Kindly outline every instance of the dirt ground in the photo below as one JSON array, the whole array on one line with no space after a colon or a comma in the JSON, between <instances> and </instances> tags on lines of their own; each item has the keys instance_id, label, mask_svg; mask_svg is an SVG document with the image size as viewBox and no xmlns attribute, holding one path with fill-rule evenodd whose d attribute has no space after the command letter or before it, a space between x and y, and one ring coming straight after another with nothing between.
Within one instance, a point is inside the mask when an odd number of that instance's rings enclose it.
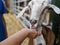
<instances>
[{"instance_id":1,"label":"dirt ground","mask_svg":"<svg viewBox=\"0 0 60 45\"><path fill-rule=\"evenodd\" d=\"M9 14L4 14L4 17L6 22L6 26L8 34L8 37L19 31L23 28L23 26L16 18L13 14L7 13ZM29 38L25 39L23 43L20 45L28 45L28 39Z\"/></svg>"}]
</instances>

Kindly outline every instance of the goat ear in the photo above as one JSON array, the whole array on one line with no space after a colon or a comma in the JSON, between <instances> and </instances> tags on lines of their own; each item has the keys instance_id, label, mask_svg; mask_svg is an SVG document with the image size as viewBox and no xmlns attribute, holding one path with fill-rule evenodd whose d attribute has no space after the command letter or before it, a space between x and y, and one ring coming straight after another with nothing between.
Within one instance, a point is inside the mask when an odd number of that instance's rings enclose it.
<instances>
[{"instance_id":1,"label":"goat ear","mask_svg":"<svg viewBox=\"0 0 60 45\"><path fill-rule=\"evenodd\" d=\"M53 9L55 12L55 13L60 14L60 8L59 8L56 6L52 4L49 4L49 7Z\"/></svg>"}]
</instances>

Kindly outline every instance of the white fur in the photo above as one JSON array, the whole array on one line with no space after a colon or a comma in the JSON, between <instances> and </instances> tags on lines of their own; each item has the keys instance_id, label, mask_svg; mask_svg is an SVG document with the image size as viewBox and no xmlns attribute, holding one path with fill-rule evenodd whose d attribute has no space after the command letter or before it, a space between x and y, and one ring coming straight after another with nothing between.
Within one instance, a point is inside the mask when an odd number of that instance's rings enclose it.
<instances>
[{"instance_id":1,"label":"white fur","mask_svg":"<svg viewBox=\"0 0 60 45\"><path fill-rule=\"evenodd\" d=\"M49 2L48 0L32 0L33 2L33 4L31 12L31 18L29 19L33 20L31 19L38 20L40 15L45 7L48 6ZM43 2L43 6L42 4Z\"/></svg>"},{"instance_id":2,"label":"white fur","mask_svg":"<svg viewBox=\"0 0 60 45\"><path fill-rule=\"evenodd\" d=\"M50 4L49 3L49 7L50 7L58 14L60 14L60 8L57 7L57 6Z\"/></svg>"},{"instance_id":3,"label":"white fur","mask_svg":"<svg viewBox=\"0 0 60 45\"><path fill-rule=\"evenodd\" d=\"M30 19L33 20L39 20L39 16L40 16L44 8L47 6L51 7L51 4L50 6L48 5L52 2L49 2L52 0L33 0L27 5L30 6L31 10L31 15ZM43 44L41 45L46 45L46 43L44 39L43 35L40 36L35 39L35 45L37 45L41 43ZM19 14L18 13L18 17L19 17L22 16L25 11L27 8L23 8L25 9ZM55 12L59 12L57 13L60 14L60 10L58 8L58 11L56 11L57 10L52 7L55 11ZM42 31L40 27L40 30L37 30L41 32ZM43 5L42 6L42 4L43 4ZM29 8L29 7L28 6L28 8ZM31 28L31 25L30 26ZM20 16L19 16L19 15L20 15Z\"/></svg>"},{"instance_id":4,"label":"white fur","mask_svg":"<svg viewBox=\"0 0 60 45\"><path fill-rule=\"evenodd\" d=\"M36 45L40 45L38 44L46 45L45 39L44 38L42 34L39 36L35 39L34 38L35 44ZM38 31L41 33L42 31L42 27L40 27Z\"/></svg>"},{"instance_id":5,"label":"white fur","mask_svg":"<svg viewBox=\"0 0 60 45\"><path fill-rule=\"evenodd\" d=\"M43 10L48 4L48 0L32 0L33 2L33 6L32 7L30 20L39 20L39 17ZM44 38L42 34L40 35L42 36L37 37L35 40L35 45L37 45L41 43L42 45L46 45L45 39ZM42 29L40 27L39 29L41 30L37 30L41 33ZM43 2L43 6L42 4Z\"/></svg>"},{"instance_id":6,"label":"white fur","mask_svg":"<svg viewBox=\"0 0 60 45\"><path fill-rule=\"evenodd\" d=\"M44 39L43 35L41 35L37 37L34 41L35 41L35 45L39 45L41 42L42 45L46 45L45 39Z\"/></svg>"}]
</instances>

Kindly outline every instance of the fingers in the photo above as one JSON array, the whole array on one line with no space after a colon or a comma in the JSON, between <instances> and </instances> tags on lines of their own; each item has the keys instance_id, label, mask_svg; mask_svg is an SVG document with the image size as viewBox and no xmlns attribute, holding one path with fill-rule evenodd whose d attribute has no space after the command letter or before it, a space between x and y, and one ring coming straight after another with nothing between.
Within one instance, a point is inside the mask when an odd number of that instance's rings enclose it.
<instances>
[{"instance_id":1,"label":"fingers","mask_svg":"<svg viewBox=\"0 0 60 45\"><path fill-rule=\"evenodd\" d=\"M42 34L39 32L37 32L37 35L40 36Z\"/></svg>"},{"instance_id":2,"label":"fingers","mask_svg":"<svg viewBox=\"0 0 60 45\"><path fill-rule=\"evenodd\" d=\"M38 32L34 29L31 29L31 31L29 35L29 38L37 38L35 37L40 36L40 32Z\"/></svg>"},{"instance_id":3,"label":"fingers","mask_svg":"<svg viewBox=\"0 0 60 45\"><path fill-rule=\"evenodd\" d=\"M22 30L26 30L30 33L28 33L28 37L33 39L36 38L36 37L41 35L41 33L37 31L35 30L37 29L24 29Z\"/></svg>"},{"instance_id":4,"label":"fingers","mask_svg":"<svg viewBox=\"0 0 60 45\"><path fill-rule=\"evenodd\" d=\"M38 33L34 36L36 37L32 37L35 38L41 35L41 33L40 32L36 32Z\"/></svg>"}]
</instances>

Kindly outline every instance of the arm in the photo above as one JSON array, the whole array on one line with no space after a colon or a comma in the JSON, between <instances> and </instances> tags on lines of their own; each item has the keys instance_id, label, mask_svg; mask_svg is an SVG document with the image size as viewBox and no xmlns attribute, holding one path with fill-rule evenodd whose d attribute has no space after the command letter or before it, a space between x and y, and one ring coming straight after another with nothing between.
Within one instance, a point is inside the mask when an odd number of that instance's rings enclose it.
<instances>
[{"instance_id":1,"label":"arm","mask_svg":"<svg viewBox=\"0 0 60 45\"><path fill-rule=\"evenodd\" d=\"M0 45L17 45L21 44L23 40L27 37L34 38L40 34L34 30L30 29L32 30L28 29L22 29L22 30L11 36L5 40L0 43Z\"/></svg>"}]
</instances>

